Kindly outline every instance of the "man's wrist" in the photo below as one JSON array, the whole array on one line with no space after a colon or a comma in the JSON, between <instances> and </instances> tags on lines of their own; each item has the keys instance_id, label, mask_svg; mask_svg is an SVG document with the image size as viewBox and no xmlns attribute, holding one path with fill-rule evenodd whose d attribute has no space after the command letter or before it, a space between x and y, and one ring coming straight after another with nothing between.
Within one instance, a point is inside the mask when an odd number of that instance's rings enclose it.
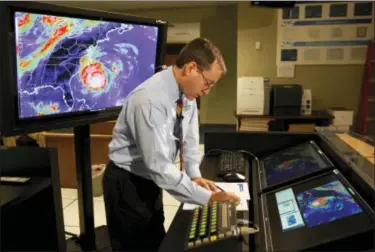
<instances>
[{"instance_id":1,"label":"man's wrist","mask_svg":"<svg viewBox=\"0 0 375 252\"><path fill-rule=\"evenodd\" d=\"M200 205L204 205L208 204L211 198L212 193L211 191L204 188L200 186L197 186L196 188L195 199Z\"/></svg>"}]
</instances>

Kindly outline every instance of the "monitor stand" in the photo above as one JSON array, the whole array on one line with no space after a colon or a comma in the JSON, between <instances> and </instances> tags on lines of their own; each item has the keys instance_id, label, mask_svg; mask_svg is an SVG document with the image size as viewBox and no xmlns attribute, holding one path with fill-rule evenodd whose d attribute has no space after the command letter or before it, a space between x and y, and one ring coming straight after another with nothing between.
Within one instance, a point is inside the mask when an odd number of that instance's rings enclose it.
<instances>
[{"instance_id":1,"label":"monitor stand","mask_svg":"<svg viewBox=\"0 0 375 252\"><path fill-rule=\"evenodd\" d=\"M74 138L75 150L78 197L79 214L80 228L80 235L78 239L82 249L85 251L91 251L96 249L96 242L94 222L93 200L92 183L91 158L90 141L90 125L74 126Z\"/></svg>"}]
</instances>

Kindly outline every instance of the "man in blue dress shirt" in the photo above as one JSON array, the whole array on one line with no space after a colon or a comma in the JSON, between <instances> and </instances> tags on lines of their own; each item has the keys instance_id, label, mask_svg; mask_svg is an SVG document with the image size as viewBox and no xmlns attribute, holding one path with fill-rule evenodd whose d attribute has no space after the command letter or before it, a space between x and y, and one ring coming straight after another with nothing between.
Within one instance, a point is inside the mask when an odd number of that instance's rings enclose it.
<instances>
[{"instance_id":1,"label":"man in blue dress shirt","mask_svg":"<svg viewBox=\"0 0 375 252\"><path fill-rule=\"evenodd\" d=\"M185 46L176 60L175 65L155 74L130 93L126 99L113 131L113 137L109 147L109 157L110 161L104 174L103 185L107 224L113 251L156 251L165 235L162 195L162 189L167 191L180 202L203 205L215 201L231 200L239 201L238 197L231 193L219 191L212 182L202 178L199 167L201 159L199 148L199 135L198 114L196 98L208 94L210 90L227 71L223 58L218 48L209 40L202 38L197 38ZM176 121L176 102L179 98L183 98L183 118L182 122L183 142L184 171L180 171L174 163L178 154L177 137L174 133Z\"/></svg>"}]
</instances>

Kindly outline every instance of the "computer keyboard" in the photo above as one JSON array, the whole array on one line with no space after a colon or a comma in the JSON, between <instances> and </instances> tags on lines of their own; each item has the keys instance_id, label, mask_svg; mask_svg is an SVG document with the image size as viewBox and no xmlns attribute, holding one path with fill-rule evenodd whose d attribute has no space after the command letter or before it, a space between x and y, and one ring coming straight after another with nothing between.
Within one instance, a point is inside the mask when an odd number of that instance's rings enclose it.
<instances>
[{"instance_id":1,"label":"computer keyboard","mask_svg":"<svg viewBox=\"0 0 375 252\"><path fill-rule=\"evenodd\" d=\"M228 173L230 172L234 172L242 174L245 174L245 169L247 169L248 165L247 161L244 156L243 153L239 152L225 152L220 154L219 161L219 168L217 171L217 175L219 176L223 176Z\"/></svg>"},{"instance_id":2,"label":"computer keyboard","mask_svg":"<svg viewBox=\"0 0 375 252\"><path fill-rule=\"evenodd\" d=\"M195 208L191 216L189 232L186 246L185 247L187 250L195 247L204 245L212 243L222 239L227 239L235 236L239 236L239 230L237 227L236 206L233 201L228 201L224 202L215 202L211 204L204 206L200 208Z\"/></svg>"}]
</instances>

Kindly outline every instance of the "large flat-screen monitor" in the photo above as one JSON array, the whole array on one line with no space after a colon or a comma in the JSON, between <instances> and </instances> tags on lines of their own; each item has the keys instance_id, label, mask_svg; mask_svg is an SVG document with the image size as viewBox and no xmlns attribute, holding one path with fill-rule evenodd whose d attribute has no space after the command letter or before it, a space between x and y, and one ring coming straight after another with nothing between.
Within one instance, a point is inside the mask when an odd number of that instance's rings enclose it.
<instances>
[{"instance_id":1,"label":"large flat-screen monitor","mask_svg":"<svg viewBox=\"0 0 375 252\"><path fill-rule=\"evenodd\" d=\"M346 244L352 242L356 250L363 245L366 250L371 245L368 239L370 233L374 231L374 214L372 210L356 192L338 170L333 170L325 174L321 174L308 180L300 182L266 193L261 196L262 207L263 207L265 235L270 249L276 251L298 251L306 249L328 249L332 246L340 251L340 249L351 249ZM362 239L363 244L357 244ZM372 247L373 245L373 233L372 235Z\"/></svg>"},{"instance_id":2,"label":"large flat-screen monitor","mask_svg":"<svg viewBox=\"0 0 375 252\"><path fill-rule=\"evenodd\" d=\"M314 141L309 141L304 143L281 150L266 157L261 159L260 162L259 178L261 191L267 191L298 179L302 179L307 176L310 176L333 169L334 166L328 158L316 144Z\"/></svg>"},{"instance_id":3,"label":"large flat-screen monitor","mask_svg":"<svg viewBox=\"0 0 375 252\"><path fill-rule=\"evenodd\" d=\"M1 83L4 87L4 96L8 96L9 111L5 113L12 123L9 128L18 131L34 131L42 128L71 127L77 124L85 124L102 120L114 119L118 114L125 98L132 90L154 74L159 66L163 64L163 50L166 33L166 23L163 21L110 13L48 5L39 3L10 2L1 4L1 15L3 47L0 48L2 58L7 59L6 66L1 67L5 74L2 78Z\"/></svg>"}]
</instances>

